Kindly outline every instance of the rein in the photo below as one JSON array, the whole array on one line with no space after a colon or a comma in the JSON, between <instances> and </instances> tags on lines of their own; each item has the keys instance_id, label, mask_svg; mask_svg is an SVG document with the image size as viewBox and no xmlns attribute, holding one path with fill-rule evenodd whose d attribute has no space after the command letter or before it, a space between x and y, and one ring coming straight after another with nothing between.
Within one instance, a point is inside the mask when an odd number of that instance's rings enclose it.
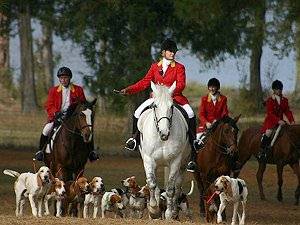
<instances>
[{"instance_id":1,"label":"rein","mask_svg":"<svg viewBox=\"0 0 300 225\"><path fill-rule=\"evenodd\" d=\"M172 122L174 107L174 105L171 106L171 116L169 117L165 116L158 119L156 114L156 110L154 110L158 107L156 105L152 105L151 109L152 107L154 111L154 119L156 127L157 132L160 133L161 133L159 129L159 122L163 119L167 119L169 122L169 128L168 126L169 130L170 130L172 126Z\"/></svg>"},{"instance_id":2,"label":"rein","mask_svg":"<svg viewBox=\"0 0 300 225\"><path fill-rule=\"evenodd\" d=\"M62 125L68 132L69 132L76 135L82 136L81 132L84 128L89 127L93 127L92 123L91 125L88 124L83 126L79 128L79 132L76 132L76 128L74 124L74 129L70 129L63 120ZM76 113L71 116L73 117L77 115L79 114L77 113Z\"/></svg>"}]
</instances>

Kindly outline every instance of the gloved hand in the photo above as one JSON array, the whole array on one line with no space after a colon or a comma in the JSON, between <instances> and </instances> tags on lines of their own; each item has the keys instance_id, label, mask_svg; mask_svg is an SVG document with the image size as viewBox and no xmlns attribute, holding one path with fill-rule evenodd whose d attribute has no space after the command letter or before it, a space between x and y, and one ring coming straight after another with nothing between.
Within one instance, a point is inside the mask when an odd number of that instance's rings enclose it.
<instances>
[{"instance_id":1,"label":"gloved hand","mask_svg":"<svg viewBox=\"0 0 300 225\"><path fill-rule=\"evenodd\" d=\"M57 123L61 123L63 118L63 113L59 111L60 112L56 112L55 114L55 118L54 119Z\"/></svg>"}]
</instances>

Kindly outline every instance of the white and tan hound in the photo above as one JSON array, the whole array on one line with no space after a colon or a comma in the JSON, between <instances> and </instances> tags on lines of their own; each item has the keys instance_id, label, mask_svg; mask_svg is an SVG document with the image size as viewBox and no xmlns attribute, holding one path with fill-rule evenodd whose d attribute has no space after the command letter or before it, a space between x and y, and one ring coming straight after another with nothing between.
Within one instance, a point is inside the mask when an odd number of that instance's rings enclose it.
<instances>
[{"instance_id":1,"label":"white and tan hound","mask_svg":"<svg viewBox=\"0 0 300 225\"><path fill-rule=\"evenodd\" d=\"M237 178L237 179L229 177L230 176L222 176L218 178L217 178L215 182L215 188L217 192L221 192L219 193L220 199L220 203L221 201L217 215L217 223L221 223L222 221L222 217L221 215L225 208L228 202L232 202L234 205L232 220L231 225L235 225L237 220L237 215L239 219L239 225L244 225L245 223L245 208L247 200L248 190L245 181L241 179ZM242 205L242 217L239 216L238 209L239 205L240 201Z\"/></svg>"},{"instance_id":2,"label":"white and tan hound","mask_svg":"<svg viewBox=\"0 0 300 225\"><path fill-rule=\"evenodd\" d=\"M56 217L61 217L62 213L62 200L64 199L66 191L65 188L65 183L61 180L59 178L55 178L53 183L52 183L51 187L47 193L44 200L45 210L45 215L50 215L49 208L49 202L52 198L53 199L56 201Z\"/></svg>"},{"instance_id":3,"label":"white and tan hound","mask_svg":"<svg viewBox=\"0 0 300 225\"><path fill-rule=\"evenodd\" d=\"M2 172L5 174L17 178L14 185L14 188L16 196L16 216L23 216L23 209L25 202L25 198L29 198L33 216L38 217L42 217L42 206L43 200L46 194L51 186L51 180L52 176L49 168L45 166L42 166L37 173L33 173L29 172L25 173L19 173L15 171L7 169ZM37 206L38 203L38 208Z\"/></svg>"},{"instance_id":4,"label":"white and tan hound","mask_svg":"<svg viewBox=\"0 0 300 225\"><path fill-rule=\"evenodd\" d=\"M94 205L93 206L93 218L95 218L97 217L98 209L100 204L101 196L104 194L105 188L103 181L104 180L100 177L94 177L90 183L89 182L89 187L90 193L86 194L85 196L83 212L83 218L87 218L88 216L88 209L90 204Z\"/></svg>"},{"instance_id":5,"label":"white and tan hound","mask_svg":"<svg viewBox=\"0 0 300 225\"><path fill-rule=\"evenodd\" d=\"M121 218L124 218L124 214L123 211L125 208L122 202L122 200L121 196L113 192L105 192L102 198L101 203L102 218L105 218L105 215L107 211L116 213L115 214L115 218L116 218L118 214Z\"/></svg>"}]
</instances>

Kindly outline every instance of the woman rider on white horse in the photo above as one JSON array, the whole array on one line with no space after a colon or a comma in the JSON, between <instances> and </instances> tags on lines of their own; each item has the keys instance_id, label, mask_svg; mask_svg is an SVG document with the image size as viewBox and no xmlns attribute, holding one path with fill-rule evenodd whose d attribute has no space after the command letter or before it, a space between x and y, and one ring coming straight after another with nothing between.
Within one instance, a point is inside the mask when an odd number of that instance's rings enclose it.
<instances>
[{"instance_id":1,"label":"woman rider on white horse","mask_svg":"<svg viewBox=\"0 0 300 225\"><path fill-rule=\"evenodd\" d=\"M175 55L178 49L176 43L170 39L166 39L161 46L161 54L163 58L158 62L153 63L147 73L140 81L121 90L120 93L124 95L130 94L134 94L144 90L149 87L151 81L156 84L162 84L169 87L176 81L176 88L173 94L173 98L174 102L181 106L187 114L189 118L188 126L189 128L188 135L189 133L189 142L191 146L191 161L188 163L187 170L191 172L194 172L196 168L195 160L196 152L193 145L196 135L196 120L195 115L186 97L182 93L186 85L185 67L181 64L175 60ZM138 119L145 108L149 106L153 103L153 99L149 98L138 107L135 112L133 118L133 126L132 137L127 140L125 147L128 150L134 151L139 144L139 133L138 129L137 124Z\"/></svg>"}]
</instances>

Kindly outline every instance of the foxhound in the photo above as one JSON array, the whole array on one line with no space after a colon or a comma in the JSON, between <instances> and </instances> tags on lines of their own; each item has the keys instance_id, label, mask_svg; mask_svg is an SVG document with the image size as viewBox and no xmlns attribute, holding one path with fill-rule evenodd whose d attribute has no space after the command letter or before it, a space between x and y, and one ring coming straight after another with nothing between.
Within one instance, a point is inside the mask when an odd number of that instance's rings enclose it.
<instances>
[{"instance_id":1,"label":"foxhound","mask_svg":"<svg viewBox=\"0 0 300 225\"><path fill-rule=\"evenodd\" d=\"M23 209L25 202L25 198L29 198L33 216L38 217L42 217L42 204L44 198L51 186L51 180L52 176L49 168L45 166L42 166L37 173L33 173L29 172L25 173L19 173L15 171L7 169L2 172L5 174L17 178L14 185L14 188L16 196L16 210L15 212L16 216L23 216ZM38 204L38 208L37 205L35 205Z\"/></svg>"},{"instance_id":2,"label":"foxhound","mask_svg":"<svg viewBox=\"0 0 300 225\"><path fill-rule=\"evenodd\" d=\"M220 201L220 205L217 214L217 223L221 223L222 221L222 217L221 215L226 206L228 202L232 202L234 205L232 220L232 225L236 224L237 215L238 215L239 221L239 225L244 225L245 223L245 208L247 199L248 191L245 181L241 179L237 178L237 179L229 177L230 176L222 176L218 178L217 178L215 182L215 188L218 193L219 191ZM241 218L238 212L239 203L241 202L243 210L242 211L242 216Z\"/></svg>"}]
</instances>

